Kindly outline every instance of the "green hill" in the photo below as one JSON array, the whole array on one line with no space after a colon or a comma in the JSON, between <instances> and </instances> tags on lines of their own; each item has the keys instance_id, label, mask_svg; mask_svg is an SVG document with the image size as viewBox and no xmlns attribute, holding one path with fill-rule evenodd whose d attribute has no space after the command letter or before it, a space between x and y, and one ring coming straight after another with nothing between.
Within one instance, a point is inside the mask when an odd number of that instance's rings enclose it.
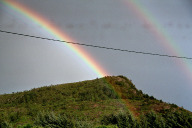
<instances>
[{"instance_id":1,"label":"green hill","mask_svg":"<svg viewBox=\"0 0 192 128\"><path fill-rule=\"evenodd\" d=\"M69 128L73 127L88 128L125 128L129 127L132 128L150 128L148 127L157 128L177 128L188 128L192 127L192 113L174 104L170 104L156 99L152 96L145 94L140 90L136 89L135 85L130 80L123 76L109 76L103 78L81 82L49 86L33 89L29 91L20 92L9 94L0 95L0 128L15 127L29 128L34 127L52 127L56 128L63 127Z\"/></svg>"}]
</instances>

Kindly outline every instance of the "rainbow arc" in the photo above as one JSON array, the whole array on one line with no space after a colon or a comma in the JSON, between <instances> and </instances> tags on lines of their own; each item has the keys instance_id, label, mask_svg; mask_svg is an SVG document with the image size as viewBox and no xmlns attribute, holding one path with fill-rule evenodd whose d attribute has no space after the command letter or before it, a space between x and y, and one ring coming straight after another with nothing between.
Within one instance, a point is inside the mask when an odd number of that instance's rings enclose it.
<instances>
[{"instance_id":1,"label":"rainbow arc","mask_svg":"<svg viewBox=\"0 0 192 128\"><path fill-rule=\"evenodd\" d=\"M155 18L151 13L151 12L144 7L138 0L126 0L122 1L128 6L128 8L132 10L135 15L137 16L138 20L140 20L144 22L148 27L151 32L152 35L158 40L159 40L160 44L170 55L177 56L185 56L183 52L178 46L171 36L169 34L161 25ZM176 63L183 73L185 73L188 78L188 79L192 84L192 67L190 61L185 59L176 59Z\"/></svg>"},{"instance_id":2,"label":"rainbow arc","mask_svg":"<svg viewBox=\"0 0 192 128\"><path fill-rule=\"evenodd\" d=\"M29 19L33 22L34 22L39 25L46 31L51 34L59 40L71 42L76 42L75 40L70 37L67 33L60 29L59 28L58 26L54 25L48 20L44 17L32 10L28 7L24 5L13 0L3 0L3 3L7 6L13 10L18 12ZM109 74L106 72L86 51L82 49L77 46L70 44L62 43L65 45L70 49L86 64L93 72L97 74L97 77L103 77Z\"/></svg>"}]
</instances>

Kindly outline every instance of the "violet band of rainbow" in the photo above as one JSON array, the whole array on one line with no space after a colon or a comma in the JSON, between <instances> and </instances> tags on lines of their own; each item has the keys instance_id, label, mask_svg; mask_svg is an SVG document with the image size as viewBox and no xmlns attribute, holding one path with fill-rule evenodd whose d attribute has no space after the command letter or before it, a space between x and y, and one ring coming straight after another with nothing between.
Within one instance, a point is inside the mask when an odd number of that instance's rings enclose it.
<instances>
[{"instance_id":1,"label":"violet band of rainbow","mask_svg":"<svg viewBox=\"0 0 192 128\"><path fill-rule=\"evenodd\" d=\"M28 7L24 5L13 0L3 0L2 2L7 6L13 10L18 12L25 17L26 17L36 24L40 25L44 30L51 34L56 38L63 41L76 42L75 40L70 37L67 33L62 30L60 30L58 26L54 25L44 17L31 9ZM64 43L63 44L65 45L71 50L93 71L97 74L97 77L103 77L107 75L109 75L108 74L90 55L84 50L75 45Z\"/></svg>"}]
</instances>

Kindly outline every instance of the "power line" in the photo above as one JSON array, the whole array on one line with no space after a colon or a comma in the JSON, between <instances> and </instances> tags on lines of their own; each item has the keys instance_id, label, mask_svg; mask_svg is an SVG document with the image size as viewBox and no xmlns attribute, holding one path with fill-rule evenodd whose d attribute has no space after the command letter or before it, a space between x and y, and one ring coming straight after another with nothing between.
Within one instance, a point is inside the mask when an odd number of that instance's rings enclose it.
<instances>
[{"instance_id":1,"label":"power line","mask_svg":"<svg viewBox=\"0 0 192 128\"><path fill-rule=\"evenodd\" d=\"M161 54L148 52L135 51L133 50L121 49L109 47L101 46L86 44L82 43L72 42L60 40L53 39L49 38L36 36L24 34L13 32L8 31L0 30L0 32L5 33L16 35L28 37L40 39L47 40L51 41L60 42L71 44L80 45L90 47L99 48L103 49L112 50L124 52L134 53L148 55L156 56L167 57L173 58L188 59L192 59L192 58L183 56L174 56L165 54Z\"/></svg>"}]
</instances>

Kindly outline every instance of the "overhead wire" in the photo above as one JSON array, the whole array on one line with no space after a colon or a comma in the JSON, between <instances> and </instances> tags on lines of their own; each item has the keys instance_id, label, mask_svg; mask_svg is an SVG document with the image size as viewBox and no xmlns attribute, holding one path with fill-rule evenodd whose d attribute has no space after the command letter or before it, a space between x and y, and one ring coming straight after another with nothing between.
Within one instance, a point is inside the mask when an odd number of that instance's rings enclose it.
<instances>
[{"instance_id":1,"label":"overhead wire","mask_svg":"<svg viewBox=\"0 0 192 128\"><path fill-rule=\"evenodd\" d=\"M0 32L10 34L21 36L23 36L27 37L40 39L47 40L51 41L60 42L71 44L85 46L89 47L98 48L110 50L125 52L140 54L147 55L155 56L166 57L173 58L188 59L192 59L191 57L179 56L170 55L166 54L162 54L149 52L145 52L132 50L122 49L109 47L96 45L87 44L75 42L71 42L67 41L54 39L45 37L36 36L32 35L24 34L13 32L8 31L0 30Z\"/></svg>"}]
</instances>

